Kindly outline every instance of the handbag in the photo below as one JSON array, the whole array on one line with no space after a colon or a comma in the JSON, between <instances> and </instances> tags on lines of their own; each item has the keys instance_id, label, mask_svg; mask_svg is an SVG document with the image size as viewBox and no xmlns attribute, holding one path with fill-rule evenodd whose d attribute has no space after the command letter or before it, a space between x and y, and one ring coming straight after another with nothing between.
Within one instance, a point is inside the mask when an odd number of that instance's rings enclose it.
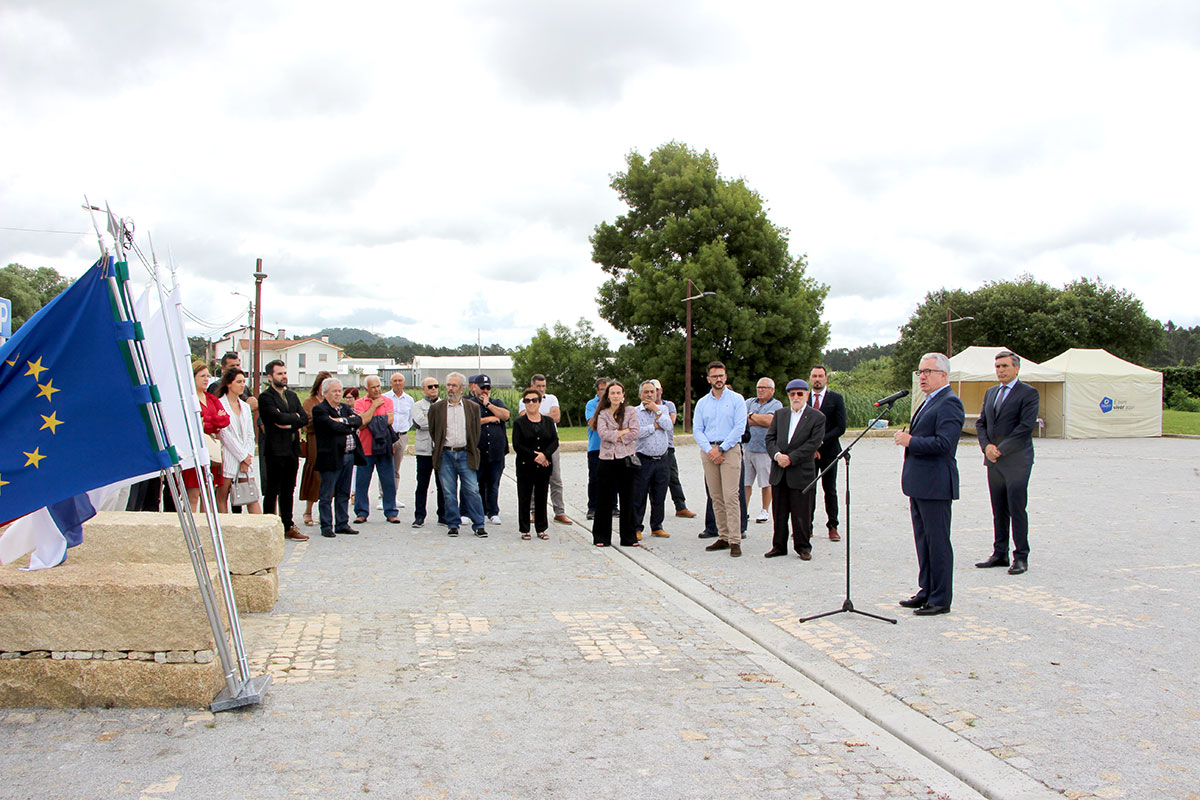
<instances>
[{"instance_id":1,"label":"handbag","mask_svg":"<svg viewBox=\"0 0 1200 800\"><path fill-rule=\"evenodd\" d=\"M221 443L209 435L204 434L203 437L209 456L210 462L214 464L222 464L222 448Z\"/></svg>"},{"instance_id":2,"label":"handbag","mask_svg":"<svg viewBox=\"0 0 1200 800\"><path fill-rule=\"evenodd\" d=\"M243 506L258 502L261 498L256 482L245 473L239 473L231 486L230 503L235 506Z\"/></svg>"},{"instance_id":3,"label":"handbag","mask_svg":"<svg viewBox=\"0 0 1200 800\"><path fill-rule=\"evenodd\" d=\"M641 467L641 462L636 453L628 456L623 459L624 463L627 468L638 469Z\"/></svg>"}]
</instances>

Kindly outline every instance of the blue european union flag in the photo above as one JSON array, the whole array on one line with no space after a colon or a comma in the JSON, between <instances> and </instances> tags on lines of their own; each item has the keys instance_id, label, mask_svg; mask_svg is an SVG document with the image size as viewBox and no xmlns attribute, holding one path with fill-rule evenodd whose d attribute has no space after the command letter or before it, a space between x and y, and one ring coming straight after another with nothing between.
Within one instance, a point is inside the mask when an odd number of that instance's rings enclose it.
<instances>
[{"instance_id":1,"label":"blue european union flag","mask_svg":"<svg viewBox=\"0 0 1200 800\"><path fill-rule=\"evenodd\" d=\"M108 281L115 267L107 256L23 325L0 350L0 523L123 479L155 472L170 466L173 459L156 444L146 406L152 397L148 386L138 384L132 373L127 340L134 338L134 325L119 319Z\"/></svg>"}]
</instances>

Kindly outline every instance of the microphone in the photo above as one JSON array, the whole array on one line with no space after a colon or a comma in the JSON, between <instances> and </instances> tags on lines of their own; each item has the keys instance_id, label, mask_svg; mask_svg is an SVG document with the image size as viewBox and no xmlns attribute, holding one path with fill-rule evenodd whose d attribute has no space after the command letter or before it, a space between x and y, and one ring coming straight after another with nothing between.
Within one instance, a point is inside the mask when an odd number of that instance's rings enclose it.
<instances>
[{"instance_id":1,"label":"microphone","mask_svg":"<svg viewBox=\"0 0 1200 800\"><path fill-rule=\"evenodd\" d=\"M905 397L910 394L909 390L901 390L880 400L874 404L875 407L879 407L885 405L889 405L900 399Z\"/></svg>"}]
</instances>

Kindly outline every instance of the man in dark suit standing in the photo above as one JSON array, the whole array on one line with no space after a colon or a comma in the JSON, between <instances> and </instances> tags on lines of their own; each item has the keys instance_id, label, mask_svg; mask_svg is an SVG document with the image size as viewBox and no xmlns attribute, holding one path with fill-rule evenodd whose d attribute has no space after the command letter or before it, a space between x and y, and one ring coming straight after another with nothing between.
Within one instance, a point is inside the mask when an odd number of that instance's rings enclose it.
<instances>
[{"instance_id":1,"label":"man in dark suit standing","mask_svg":"<svg viewBox=\"0 0 1200 800\"><path fill-rule=\"evenodd\" d=\"M995 356L995 371L1000 384L988 390L976 425L979 444L984 453L993 515L994 537L993 553L987 560L976 563L976 568L1009 567L1008 547L1010 522L1013 543L1012 562L1008 572L1014 575L1026 572L1029 549L1028 538L1027 491L1034 458L1032 435L1037 422L1039 395L1033 387L1019 381L1020 357L1004 350Z\"/></svg>"},{"instance_id":2,"label":"man in dark suit standing","mask_svg":"<svg viewBox=\"0 0 1200 800\"><path fill-rule=\"evenodd\" d=\"M770 558L787 555L788 525L790 517L794 547L802 561L811 560L811 544L813 509L815 502L815 490L805 491L816 476L815 454L823 439L826 421L824 416L807 405L808 385L804 380L794 379L785 386L791 407L778 409L774 414L765 438L767 453L772 462L769 477L772 493L774 532L772 547L764 556Z\"/></svg>"},{"instance_id":3,"label":"man in dark suit standing","mask_svg":"<svg viewBox=\"0 0 1200 800\"><path fill-rule=\"evenodd\" d=\"M913 415L910 432L901 431L894 434L895 444L905 448L901 490L910 500L910 510L919 565L919 592L908 599L900 601L900 606L914 609L914 615L925 616L949 613L952 600L953 554L950 538L952 501L959 497L959 478L956 460L956 451L965 416L962 403L948 386L949 359L941 353L930 353L923 356L919 364L919 385L926 398Z\"/></svg>"},{"instance_id":4,"label":"man in dark suit standing","mask_svg":"<svg viewBox=\"0 0 1200 800\"><path fill-rule=\"evenodd\" d=\"M810 404L825 416L824 437L816 456L816 466L818 470L827 468L831 464L835 465L822 476L821 484L824 496L828 536L831 541L841 541L838 529L837 458L841 451L840 438L846 431L846 410L844 401L841 395L827 388L827 369L819 364L810 370L811 397ZM810 523L815 519L815 488L810 513Z\"/></svg>"},{"instance_id":5,"label":"man in dark suit standing","mask_svg":"<svg viewBox=\"0 0 1200 800\"><path fill-rule=\"evenodd\" d=\"M261 459L265 473L263 497L264 514L275 514L277 499L279 514L285 530L285 539L308 540L308 536L300 532L293 519L293 505L300 451L299 431L308 424L308 418L296 394L289 389L286 365L282 360L273 360L266 365L265 370L270 385L259 395L258 404L263 433L260 445Z\"/></svg>"}]
</instances>

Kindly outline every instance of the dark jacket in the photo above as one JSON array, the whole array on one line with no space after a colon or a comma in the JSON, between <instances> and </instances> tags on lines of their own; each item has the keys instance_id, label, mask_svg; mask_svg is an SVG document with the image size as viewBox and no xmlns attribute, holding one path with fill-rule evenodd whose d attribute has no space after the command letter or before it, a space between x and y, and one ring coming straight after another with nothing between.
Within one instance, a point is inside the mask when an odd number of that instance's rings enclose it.
<instances>
[{"instance_id":1,"label":"dark jacket","mask_svg":"<svg viewBox=\"0 0 1200 800\"><path fill-rule=\"evenodd\" d=\"M1023 472L1033 463L1034 455L1032 436L1037 424L1039 397L1037 390L1031 386L1018 380L998 411L994 408L999 385L990 388L985 395L983 406L976 427L979 445L985 451L988 444L995 444L1001 451L1001 457L994 463L984 458L985 464L990 468L997 468L1003 475L1009 467Z\"/></svg>"},{"instance_id":2,"label":"dark jacket","mask_svg":"<svg viewBox=\"0 0 1200 800\"><path fill-rule=\"evenodd\" d=\"M959 498L959 474L957 469L956 454L965 416L961 401L948 386L916 410L910 431L912 438L905 452L902 474L902 492L910 498L932 500L953 500Z\"/></svg>"},{"instance_id":3,"label":"dark jacket","mask_svg":"<svg viewBox=\"0 0 1200 800\"><path fill-rule=\"evenodd\" d=\"M779 485L785 481L790 488L802 489L814 480L817 471L814 456L822 442L825 429L825 417L815 409L805 408L793 435L787 439L793 413L790 406L777 410L774 414L765 439L768 454L772 461L769 481L771 485ZM788 456L791 462L788 468L781 467L775 460L775 456L781 452Z\"/></svg>"},{"instance_id":4,"label":"dark jacket","mask_svg":"<svg viewBox=\"0 0 1200 800\"><path fill-rule=\"evenodd\" d=\"M342 402L335 410L325 399L313 407L312 420L317 442L317 453L313 468L320 472L328 472L338 469L342 463L342 456L346 451L346 435L352 435L363 423L348 404ZM364 463L361 454L361 443L355 434L355 464Z\"/></svg>"},{"instance_id":5,"label":"dark jacket","mask_svg":"<svg viewBox=\"0 0 1200 800\"><path fill-rule=\"evenodd\" d=\"M300 456L300 430L308 424L309 418L295 392L286 389L282 395L271 387L259 394L259 415L263 430L260 450L262 456ZM281 428L277 426L286 424L287 428Z\"/></svg>"},{"instance_id":6,"label":"dark jacket","mask_svg":"<svg viewBox=\"0 0 1200 800\"><path fill-rule=\"evenodd\" d=\"M393 459L393 446L399 437L388 422L386 414L376 414L368 421L367 426L372 438L371 449L377 461L389 461Z\"/></svg>"},{"instance_id":7,"label":"dark jacket","mask_svg":"<svg viewBox=\"0 0 1200 800\"><path fill-rule=\"evenodd\" d=\"M513 449L516 455L516 468L520 470L551 469L550 465L543 468L534 461L536 451L548 457L558 449L559 443L557 432L552 419L544 415L538 423L531 422L527 416L522 415L515 420L513 427Z\"/></svg>"},{"instance_id":8,"label":"dark jacket","mask_svg":"<svg viewBox=\"0 0 1200 800\"><path fill-rule=\"evenodd\" d=\"M481 433L481 425L480 404L472 402L467 402L465 398L461 401L465 410L466 448L469 469L478 470L480 461L479 444ZM434 468L440 469L441 457L445 439L448 401L441 399L429 408L428 417L433 450L432 456Z\"/></svg>"},{"instance_id":9,"label":"dark jacket","mask_svg":"<svg viewBox=\"0 0 1200 800\"><path fill-rule=\"evenodd\" d=\"M847 414L843 396L826 388L821 408L817 409L825 418L825 428L822 443L818 450L821 455L821 469L827 467L841 453L840 436L845 434L847 422ZM809 405L813 402L810 396Z\"/></svg>"},{"instance_id":10,"label":"dark jacket","mask_svg":"<svg viewBox=\"0 0 1200 800\"><path fill-rule=\"evenodd\" d=\"M481 425L480 450L481 459L485 459L489 461L501 461L509 451L509 447L507 431L507 422L495 422ZM480 400L472 395L468 399L479 406L481 419L485 416L493 416L490 412L484 409ZM506 405L498 398L492 397L489 402L491 406L499 407L508 410Z\"/></svg>"}]
</instances>

